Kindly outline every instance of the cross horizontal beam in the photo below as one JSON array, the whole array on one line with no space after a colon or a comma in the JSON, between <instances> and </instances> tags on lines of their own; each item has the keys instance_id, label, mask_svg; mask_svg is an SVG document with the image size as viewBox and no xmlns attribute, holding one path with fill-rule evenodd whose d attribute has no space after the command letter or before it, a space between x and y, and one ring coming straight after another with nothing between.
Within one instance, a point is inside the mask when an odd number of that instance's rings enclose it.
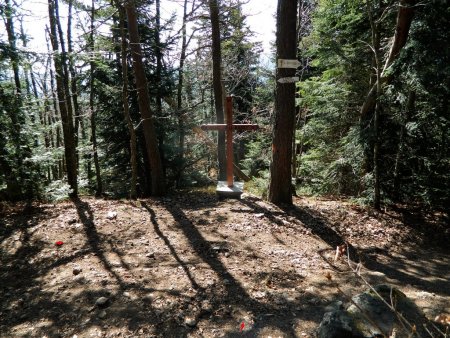
<instances>
[{"instance_id":1,"label":"cross horizontal beam","mask_svg":"<svg viewBox=\"0 0 450 338\"><path fill-rule=\"evenodd\" d=\"M232 119L232 97L228 96L226 99L226 124L212 124L202 125L201 129L205 130L209 130L226 131L226 148L227 166L226 170L227 176L227 186L232 189L233 186L233 144L232 146L233 137L232 136L233 130L241 131L242 130L257 130L259 127L255 124L233 124Z\"/></svg>"}]
</instances>

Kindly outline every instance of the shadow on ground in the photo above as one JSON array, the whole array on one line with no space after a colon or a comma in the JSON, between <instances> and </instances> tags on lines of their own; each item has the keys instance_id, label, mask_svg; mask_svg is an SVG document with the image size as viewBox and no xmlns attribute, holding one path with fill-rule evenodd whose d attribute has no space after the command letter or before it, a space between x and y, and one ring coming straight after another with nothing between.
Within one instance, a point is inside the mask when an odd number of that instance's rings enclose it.
<instances>
[{"instance_id":1,"label":"shadow on ground","mask_svg":"<svg viewBox=\"0 0 450 338\"><path fill-rule=\"evenodd\" d=\"M255 337L274 333L289 337L299 337L299 323L318 324L322 317L325 305L337 297L332 293L326 297L305 285L306 279L287 264L272 268L264 244L290 248L289 235L298 241L316 241L330 250L347 241L320 213L312 208L297 206L279 209L256 198L249 198L238 201L220 201L213 195L204 193L186 194L160 200L152 199L135 202L106 201L90 199L74 199L63 206L41 208L26 204L2 216L0 223L0 293L0 337L86 337L96 335L131 337L186 337L190 336ZM400 286L406 285L445 297L449 297L448 252L408 246L401 253L375 247L351 249L351 257L356 260L362 259L366 268L383 273L388 280ZM253 218L289 231L288 236L282 232L269 232L271 243L255 243L260 233L253 232L254 239L243 240L247 233L226 228L238 218L242 221ZM104 213L110 206L123 211L118 220L105 220ZM67 211L72 212L77 223L72 226L58 216ZM107 297L108 303L103 309L94 304L99 297ZM55 239L63 236L66 243L61 247L54 246ZM326 280L316 283L317 288L327 289ZM83 264L83 273L75 273L74 267ZM239 329L242 321L247 325L242 333ZM189 324L186 320L191 315L195 323Z\"/></svg>"}]
</instances>

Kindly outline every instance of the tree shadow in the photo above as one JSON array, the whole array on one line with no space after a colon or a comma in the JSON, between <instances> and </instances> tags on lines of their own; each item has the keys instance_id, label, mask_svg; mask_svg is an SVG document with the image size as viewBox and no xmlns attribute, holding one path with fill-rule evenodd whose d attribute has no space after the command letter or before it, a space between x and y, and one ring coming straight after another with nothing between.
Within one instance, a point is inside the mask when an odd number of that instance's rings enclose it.
<instances>
[{"instance_id":1,"label":"tree shadow","mask_svg":"<svg viewBox=\"0 0 450 338\"><path fill-rule=\"evenodd\" d=\"M288 222L284 222L275 216L280 215L288 215L294 218L301 223L303 228L308 230L313 235L329 245L332 250L341 245L346 244L349 250L350 258L355 261L359 261L360 258L352 245L346 241L344 237L334 230L330 224L314 210L306 207L290 206L283 206L279 208L283 211L281 212L274 212L260 206L251 199L244 199L240 202L259 213L263 213L266 218L271 222L283 227L289 227L297 231L301 230L299 224L291 224Z\"/></svg>"},{"instance_id":2,"label":"tree shadow","mask_svg":"<svg viewBox=\"0 0 450 338\"><path fill-rule=\"evenodd\" d=\"M277 314L276 318L267 319L263 321L259 319L256 324L249 329L243 332L239 332L239 326L240 322L236 322L236 330L224 333L226 337L255 337L258 332L264 328L270 327L279 329L285 334L290 337L295 337L295 332L292 325L287 326L280 323L278 319L282 315L284 323L288 322L300 317L299 315L287 310L287 308L297 306L302 303L302 299L298 299L284 302L284 306L278 307L272 303L267 303L261 302L251 296L248 292L234 276L230 273L225 265L217 255L211 254L214 251L212 245L197 228L181 208L175 203L165 204L165 207L170 213L179 225L179 229L187 240L196 255L213 270L220 279L220 285L215 287L216 293L214 297L208 297L219 299L215 306L235 306L239 308L259 314ZM158 232L160 228L154 215L154 212L148 204L143 205L150 213L156 231ZM213 317L211 320L219 323L226 319ZM303 314L304 317L308 317L308 314ZM289 277L287 271L285 277ZM309 297L306 293L303 297ZM223 289L225 292L218 292ZM180 258L176 258L178 262Z\"/></svg>"}]
</instances>

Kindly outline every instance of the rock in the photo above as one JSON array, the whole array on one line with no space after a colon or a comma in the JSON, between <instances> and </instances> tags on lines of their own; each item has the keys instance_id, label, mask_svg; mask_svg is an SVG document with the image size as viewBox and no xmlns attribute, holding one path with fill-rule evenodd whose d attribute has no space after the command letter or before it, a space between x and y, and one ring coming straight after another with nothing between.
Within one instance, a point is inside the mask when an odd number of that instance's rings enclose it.
<instances>
[{"instance_id":1,"label":"rock","mask_svg":"<svg viewBox=\"0 0 450 338\"><path fill-rule=\"evenodd\" d=\"M73 275L79 275L82 271L81 267L77 266L76 266L74 267L73 268Z\"/></svg>"},{"instance_id":2,"label":"rock","mask_svg":"<svg viewBox=\"0 0 450 338\"><path fill-rule=\"evenodd\" d=\"M151 293L149 293L145 295L142 298L142 300L146 302L150 302L154 300L155 296Z\"/></svg>"},{"instance_id":3,"label":"rock","mask_svg":"<svg viewBox=\"0 0 450 338\"><path fill-rule=\"evenodd\" d=\"M324 317L317 330L317 337L320 338L365 338L361 333L360 334L354 325L353 320L347 312L338 310L338 311L329 312L325 313Z\"/></svg>"},{"instance_id":4,"label":"rock","mask_svg":"<svg viewBox=\"0 0 450 338\"><path fill-rule=\"evenodd\" d=\"M77 219L75 218L71 218L66 222L70 225L76 223L77 223Z\"/></svg>"},{"instance_id":5,"label":"rock","mask_svg":"<svg viewBox=\"0 0 450 338\"><path fill-rule=\"evenodd\" d=\"M106 218L107 216L107 220L108 219L112 220L117 218L117 212L113 211L109 211L107 214Z\"/></svg>"},{"instance_id":6,"label":"rock","mask_svg":"<svg viewBox=\"0 0 450 338\"><path fill-rule=\"evenodd\" d=\"M106 318L107 314L105 310L103 310L99 312L98 316L101 320L102 319Z\"/></svg>"},{"instance_id":7,"label":"rock","mask_svg":"<svg viewBox=\"0 0 450 338\"><path fill-rule=\"evenodd\" d=\"M198 322L194 319L196 318L190 317L186 317L184 321L185 324L190 327L195 327L197 323Z\"/></svg>"},{"instance_id":8,"label":"rock","mask_svg":"<svg viewBox=\"0 0 450 338\"><path fill-rule=\"evenodd\" d=\"M388 285L381 284L374 287L375 292L371 289L352 298L352 303L346 310L338 308L326 313L317 330L318 338L358 337L375 337L388 336L395 330L397 338L411 336L412 330L405 330L405 325L399 322L399 316L391 310L387 304L377 295L377 293L389 304L395 304L395 309L399 313L410 323L415 326L419 336L429 336L423 328L428 321L422 311L409 299L399 290Z\"/></svg>"},{"instance_id":9,"label":"rock","mask_svg":"<svg viewBox=\"0 0 450 338\"><path fill-rule=\"evenodd\" d=\"M147 254L146 257L151 258L155 258L155 253L153 252L151 252Z\"/></svg>"},{"instance_id":10,"label":"rock","mask_svg":"<svg viewBox=\"0 0 450 338\"><path fill-rule=\"evenodd\" d=\"M205 313L211 313L212 311L212 306L210 302L206 300L201 303L201 310Z\"/></svg>"},{"instance_id":11,"label":"rock","mask_svg":"<svg viewBox=\"0 0 450 338\"><path fill-rule=\"evenodd\" d=\"M100 308L104 308L108 306L109 304L109 299L106 297L100 297L96 300L95 305Z\"/></svg>"},{"instance_id":12,"label":"rock","mask_svg":"<svg viewBox=\"0 0 450 338\"><path fill-rule=\"evenodd\" d=\"M353 315L355 322L358 327L362 328L361 332L370 337L385 334L390 334L395 327L397 333L397 337L401 337L403 334L406 338L412 332L405 332L402 325L398 322L398 318L378 296L371 290L370 290L351 298L356 305L349 306L347 312ZM416 325L417 331L421 336L427 336L427 332L423 328L423 324L427 323L427 319L421 310L415 304L412 300L408 299L406 295L397 289L385 284L374 286L374 288L384 299L389 304L394 303L397 311L402 314L405 319ZM378 326L376 327L362 315L361 311L370 314L370 318Z\"/></svg>"},{"instance_id":13,"label":"rock","mask_svg":"<svg viewBox=\"0 0 450 338\"><path fill-rule=\"evenodd\" d=\"M325 309L326 312L331 312L339 310L341 310L345 307L343 307L343 302L341 301L335 301L326 306Z\"/></svg>"}]
</instances>

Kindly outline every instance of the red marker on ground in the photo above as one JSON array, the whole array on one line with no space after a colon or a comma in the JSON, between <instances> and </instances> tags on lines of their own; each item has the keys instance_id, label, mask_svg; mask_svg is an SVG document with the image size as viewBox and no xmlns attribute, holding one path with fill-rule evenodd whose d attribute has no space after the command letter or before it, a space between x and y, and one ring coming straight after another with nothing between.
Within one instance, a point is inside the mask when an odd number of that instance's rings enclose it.
<instances>
[{"instance_id":1,"label":"red marker on ground","mask_svg":"<svg viewBox=\"0 0 450 338\"><path fill-rule=\"evenodd\" d=\"M242 332L243 331L245 327L245 323L243 321L240 325L240 332Z\"/></svg>"},{"instance_id":2,"label":"red marker on ground","mask_svg":"<svg viewBox=\"0 0 450 338\"><path fill-rule=\"evenodd\" d=\"M55 245L58 246L62 246L63 244L63 242L62 241L59 241L55 242Z\"/></svg>"}]
</instances>

